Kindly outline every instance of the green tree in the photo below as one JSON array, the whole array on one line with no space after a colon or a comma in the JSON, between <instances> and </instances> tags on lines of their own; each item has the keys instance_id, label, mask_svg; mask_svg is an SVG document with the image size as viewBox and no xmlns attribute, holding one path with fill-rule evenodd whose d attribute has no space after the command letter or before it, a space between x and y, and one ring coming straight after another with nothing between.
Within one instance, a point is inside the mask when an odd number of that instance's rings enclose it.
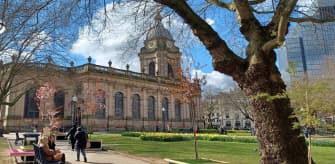
<instances>
[{"instance_id":1,"label":"green tree","mask_svg":"<svg viewBox=\"0 0 335 164\"><path fill-rule=\"evenodd\" d=\"M299 121L294 125L298 130L301 126L306 128L308 136L308 159L310 164L312 163L312 153L311 143L312 137L309 130L317 128L320 124L320 117L326 113L329 113L330 110L333 109L334 103L331 102L329 98L333 96L333 91L329 84L325 81L320 80L314 81L310 80L306 75L293 81L292 86L288 89L288 93L295 111L293 116L298 117Z\"/></svg>"}]
</instances>

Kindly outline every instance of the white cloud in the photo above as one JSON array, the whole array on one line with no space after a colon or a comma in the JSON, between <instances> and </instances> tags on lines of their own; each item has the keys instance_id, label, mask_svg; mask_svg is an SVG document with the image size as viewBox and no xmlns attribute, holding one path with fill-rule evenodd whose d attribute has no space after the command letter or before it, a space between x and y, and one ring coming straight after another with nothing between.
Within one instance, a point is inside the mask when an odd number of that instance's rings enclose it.
<instances>
[{"instance_id":1,"label":"white cloud","mask_svg":"<svg viewBox=\"0 0 335 164\"><path fill-rule=\"evenodd\" d=\"M103 11L96 13L91 27L86 26L81 28L79 34L78 39L72 46L71 53L79 54L86 58L90 56L95 60L95 64L107 66L110 59L112 62L112 67L121 69L125 69L126 64L130 64L130 70L139 72L140 68L138 54L139 50L135 48L126 54L125 52L126 46L131 38L135 36L140 35L140 31L135 28L139 27L134 25L135 17L131 17L132 11L131 10L137 3L130 3L126 4L122 4L121 6L112 6L112 4L107 5L108 14L108 18L105 27L103 24L105 20L104 19ZM92 29L100 32L99 33L92 31ZM139 42L143 44L143 40Z\"/></svg>"},{"instance_id":2,"label":"white cloud","mask_svg":"<svg viewBox=\"0 0 335 164\"><path fill-rule=\"evenodd\" d=\"M232 78L219 72L215 71L214 71L210 73L205 73L200 70L195 70L191 73L193 74L192 76L194 77L197 71L197 76L201 79L204 75L206 83L203 88L204 91L209 90L216 92L216 93L224 91L228 91L237 87L236 81L235 83Z\"/></svg>"},{"instance_id":3,"label":"white cloud","mask_svg":"<svg viewBox=\"0 0 335 164\"><path fill-rule=\"evenodd\" d=\"M107 66L108 61L112 60L112 67L121 69L125 69L126 64L130 64L130 70L140 72L140 64L138 54L144 42L145 36L143 33L151 27L156 13L155 6L151 4L153 6L145 6L147 11L139 14L135 19L134 12L134 8L138 8L137 3L131 2L133 3L125 3L118 6L107 5L108 18L105 26L103 25L104 21L104 11L101 11L95 14L92 26L86 26L81 28L79 32L78 40L72 45L71 52L75 54L78 54L86 58L90 56L95 60L95 64ZM171 17L163 19L163 23L166 28L171 31L177 46L180 45L181 51L185 49L185 45L190 45L189 41L198 40L192 34L191 30L177 17L171 16ZM129 42L133 42L135 38L139 39L137 47L132 46L128 47ZM92 32L92 28L97 31L103 31L99 33ZM147 14L143 17L143 13Z\"/></svg>"},{"instance_id":4,"label":"white cloud","mask_svg":"<svg viewBox=\"0 0 335 164\"><path fill-rule=\"evenodd\" d=\"M207 18L206 21L209 25L213 25L215 22L216 21L210 18Z\"/></svg>"},{"instance_id":5,"label":"white cloud","mask_svg":"<svg viewBox=\"0 0 335 164\"><path fill-rule=\"evenodd\" d=\"M134 16L131 16L131 5L136 5L133 3L128 6L114 8L114 12L110 12L109 19L107 23L108 24L102 32L98 34L91 31L87 26L80 29L78 39L72 46L71 52L73 53L83 55L86 59L89 55L94 59L96 64L108 66L107 65L109 59L113 62L112 66L117 68L124 69L126 64L130 64L130 70L139 72L140 66L138 55L139 49L134 50L134 53L126 57L123 55L124 51L123 47L132 36L137 35L144 31L134 25ZM176 42L177 46L179 45L181 51L184 51L188 47L184 47L190 40L194 43L200 43L198 39L194 36L187 26L177 17L171 17L163 20L165 27L170 30ZM222 91L234 88L236 85L231 78L216 71L209 73L205 73L197 70L199 77L206 76L206 84L203 88L214 88L215 91ZM102 16L98 17L103 13L99 13L94 17L96 18L93 22L93 28L98 29L103 27L103 23ZM214 19L207 18L206 21L211 25L215 23ZM138 41L142 44L145 37L142 37L142 40ZM192 71L194 77L196 70ZM107 6L108 10L111 6ZM153 15L151 15L151 19L153 19ZM185 58L185 52L183 56Z\"/></svg>"}]
</instances>

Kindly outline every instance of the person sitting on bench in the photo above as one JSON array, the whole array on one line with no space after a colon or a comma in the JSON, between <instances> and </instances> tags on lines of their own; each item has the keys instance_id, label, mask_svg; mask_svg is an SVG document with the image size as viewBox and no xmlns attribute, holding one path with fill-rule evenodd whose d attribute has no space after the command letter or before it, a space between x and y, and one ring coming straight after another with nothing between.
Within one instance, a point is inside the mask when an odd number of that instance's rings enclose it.
<instances>
[{"instance_id":1,"label":"person sitting on bench","mask_svg":"<svg viewBox=\"0 0 335 164\"><path fill-rule=\"evenodd\" d=\"M62 153L58 150L53 150L49 148L48 144L49 140L47 136L42 136L40 140L39 146L42 148L45 156L45 159L48 161L60 161L65 162L65 154Z\"/></svg>"}]
</instances>

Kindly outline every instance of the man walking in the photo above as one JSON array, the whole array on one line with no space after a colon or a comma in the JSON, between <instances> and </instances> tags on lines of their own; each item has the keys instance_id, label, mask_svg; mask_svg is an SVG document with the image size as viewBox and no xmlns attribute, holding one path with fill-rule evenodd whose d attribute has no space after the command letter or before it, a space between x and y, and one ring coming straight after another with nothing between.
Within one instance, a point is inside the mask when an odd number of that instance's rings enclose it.
<instances>
[{"instance_id":1,"label":"man walking","mask_svg":"<svg viewBox=\"0 0 335 164\"><path fill-rule=\"evenodd\" d=\"M75 140L76 140L75 145L77 153L77 161L81 160L80 159L80 152L81 152L84 158L84 162L87 162L86 153L85 148L86 150L87 137L86 133L83 131L82 130L80 126L79 128L78 126L77 131L74 136Z\"/></svg>"},{"instance_id":2,"label":"man walking","mask_svg":"<svg viewBox=\"0 0 335 164\"><path fill-rule=\"evenodd\" d=\"M76 133L77 129L76 125L74 124L67 134L66 137L69 137L70 139L72 150L73 151L74 151L75 145L75 141L76 141L74 137L75 133Z\"/></svg>"}]
</instances>

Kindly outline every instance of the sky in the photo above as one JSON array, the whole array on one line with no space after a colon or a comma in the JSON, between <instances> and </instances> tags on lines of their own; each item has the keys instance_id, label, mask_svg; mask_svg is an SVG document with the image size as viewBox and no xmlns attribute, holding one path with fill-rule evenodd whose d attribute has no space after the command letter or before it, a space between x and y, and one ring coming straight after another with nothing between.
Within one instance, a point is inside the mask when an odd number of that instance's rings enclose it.
<instances>
[{"instance_id":1,"label":"sky","mask_svg":"<svg viewBox=\"0 0 335 164\"><path fill-rule=\"evenodd\" d=\"M125 6L113 8L114 10L110 14L107 28L100 33L91 32L88 26L81 27L78 35L78 39L74 41L71 47L70 53L76 57L75 65L79 65L87 63L87 57L90 56L93 58L93 63L99 65L108 66L108 61L112 60L112 67L122 69L126 69L126 65L129 64L131 71L139 72L140 66L138 55L140 49L143 45L143 41L145 37L138 28L134 24L134 16L129 16L136 3L132 2L131 4L126 4ZM190 61L197 66L192 69L193 77L197 71L198 76L205 76L207 82L204 89L210 88L210 90L223 91L231 90L237 86L235 82L228 76L213 70L211 58L210 54L197 38L192 33L178 17L172 17L168 20L163 18L163 22L166 28L170 30L176 42L177 47L179 47L183 55L182 59ZM239 28L235 21L234 13L219 13L223 10L212 8L207 14L205 19L207 23L217 30L221 37L225 38L228 45L233 49L236 54L241 55L245 54L243 47L245 47L246 42L233 34L238 33ZM134 36L142 36L139 42L140 46L125 54L125 47ZM105 26L102 25L103 23L101 11L95 14L92 26L98 29ZM285 72L287 60L286 56L282 56L278 57L279 61L280 70L283 74L283 78L289 78ZM299 0L297 5L305 5L309 6L311 0ZM111 5L107 5L107 10L110 10ZM152 14L150 19L154 20L154 16ZM227 16L233 19L226 19ZM145 24L148 22L140 22L141 23ZM228 30L226 26L231 27ZM188 46L183 46L187 43ZM267 3L265 7L269 6ZM179 33L183 30L182 34Z\"/></svg>"},{"instance_id":2,"label":"sky","mask_svg":"<svg viewBox=\"0 0 335 164\"><path fill-rule=\"evenodd\" d=\"M130 14L130 10L126 8L116 8L117 12L109 17L110 19L111 26L107 26L108 29L104 30L103 32L98 34L93 32L90 32L88 26L80 28L78 38L72 45L70 52L73 55L77 56L77 60L75 61L75 65L79 65L87 63L88 56L92 57L94 63L98 65L108 66L108 61L112 60L112 67L122 69L126 69L126 64L129 64L131 71L139 72L140 66L138 54L139 52L139 48L127 55L123 54L123 47L133 35L137 35L136 30L133 24L133 20L124 20L123 16L126 16ZM184 24L180 20L176 19L170 22L163 19L166 28L170 30L176 42L176 45L181 49L184 60L191 60L191 62L195 64L199 63L200 66L191 71L194 76L196 71L199 77L206 76L206 83L205 88L216 88L213 90L222 90L226 91L236 87L236 85L231 78L216 71L214 71L211 62L211 58L208 52L202 44L192 35L190 29L184 30L183 34L195 40L189 48L183 49L183 38L179 40L179 32L173 33L175 29L183 28ZM101 18L97 12L92 25L96 27L100 27L102 23ZM211 18L207 18L206 20L211 26L215 26L216 24L215 20ZM140 47L143 46L144 35L140 41ZM132 4L127 7L131 8ZM108 9L111 6L107 6Z\"/></svg>"}]
</instances>

